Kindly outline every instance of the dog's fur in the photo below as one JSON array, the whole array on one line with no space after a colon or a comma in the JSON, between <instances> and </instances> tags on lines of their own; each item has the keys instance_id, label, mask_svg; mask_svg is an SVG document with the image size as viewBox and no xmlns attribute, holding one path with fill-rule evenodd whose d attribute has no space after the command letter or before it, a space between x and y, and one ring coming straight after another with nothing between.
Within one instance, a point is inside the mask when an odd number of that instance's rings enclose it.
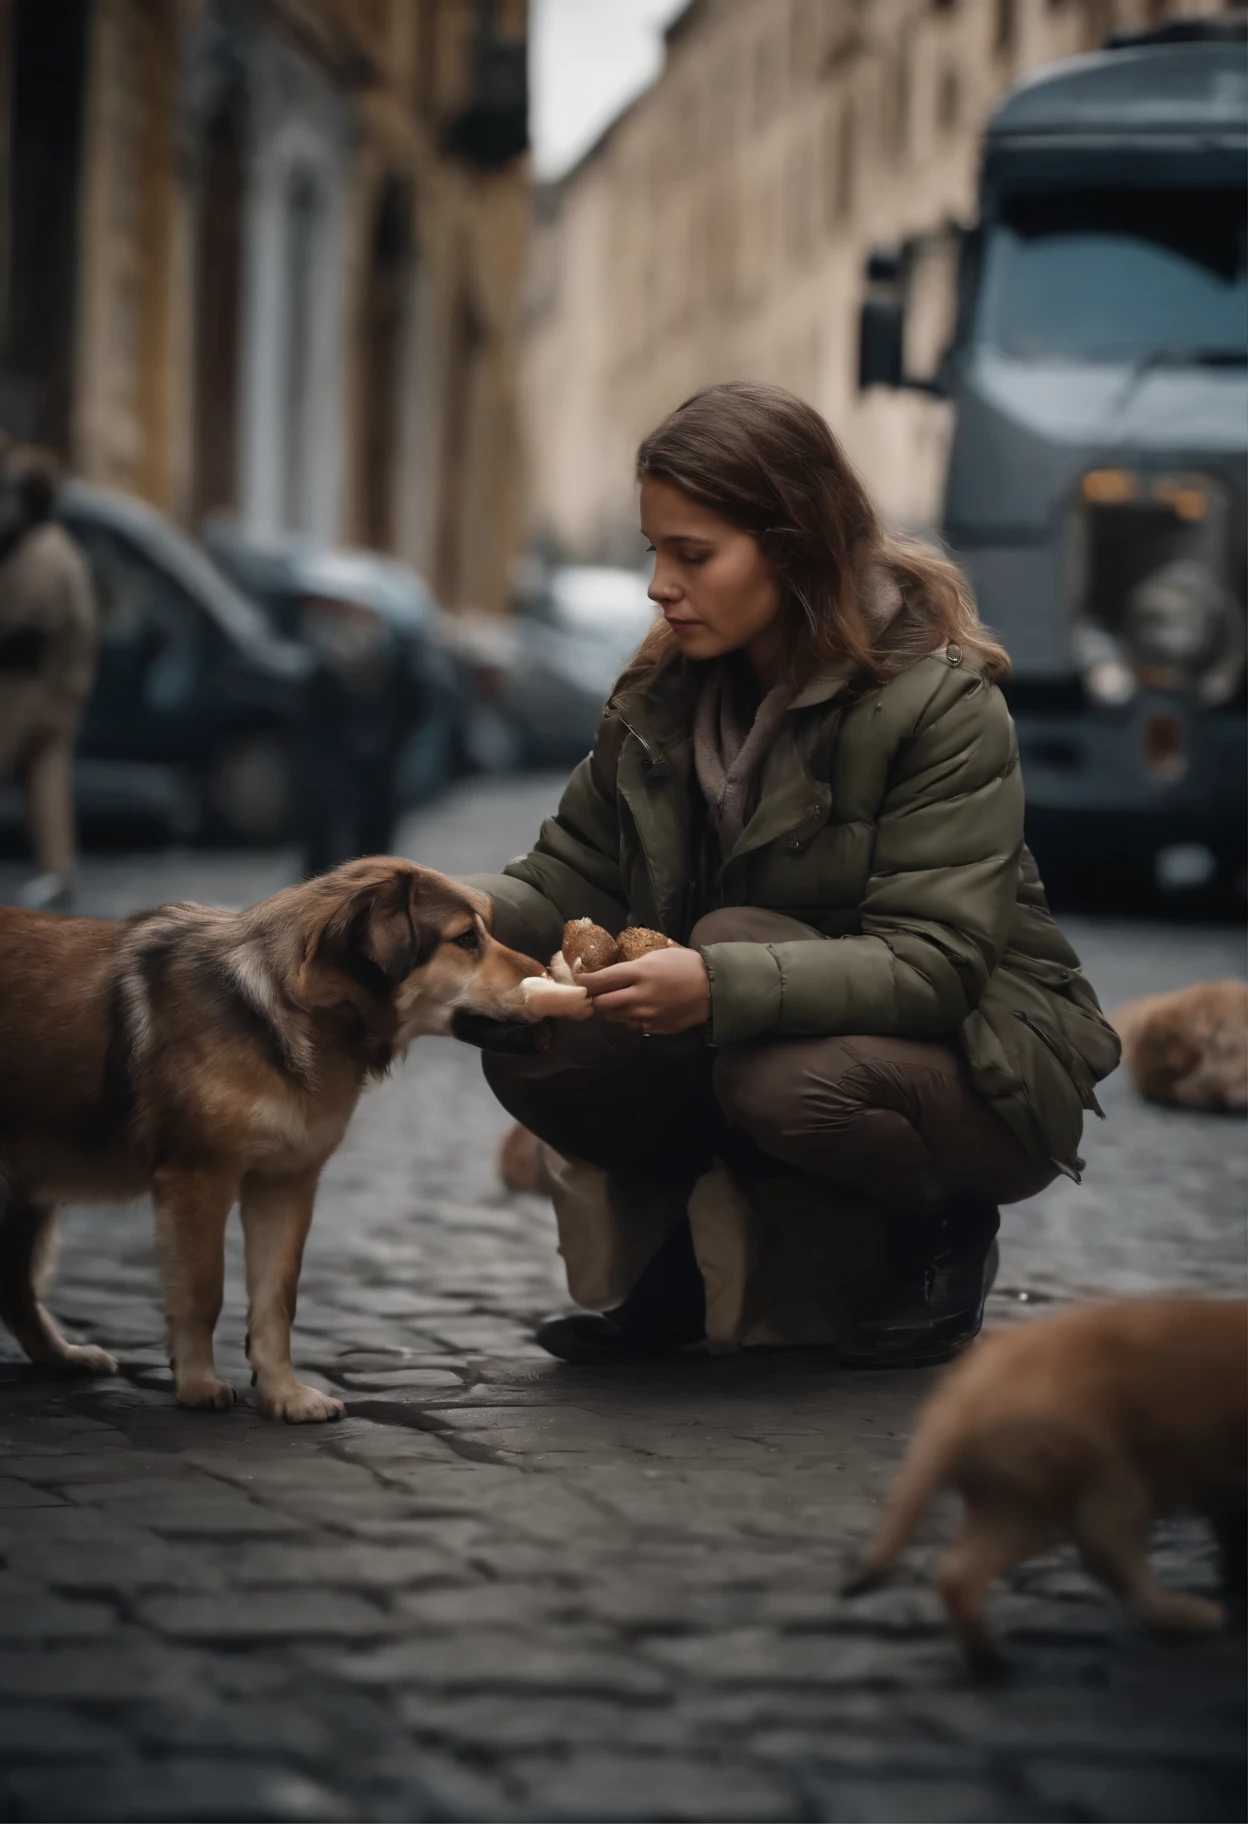
<instances>
[{"instance_id":1,"label":"dog's fur","mask_svg":"<svg viewBox=\"0 0 1248 1824\"><path fill-rule=\"evenodd\" d=\"M1149 1530L1154 1517L1186 1508L1210 1520L1222 1546L1228 1583L1242 1589L1245 1566L1245 1509L1248 1498L1248 1302L1174 1298L1089 1306L987 1336L947 1373L921 1414L917 1434L888 1502L881 1531L846 1594L873 1587L890 1570L937 1490L953 1486L966 1503L962 1531L940 1570L940 1588L952 1626L973 1668L987 1672L1001 1665L983 1614L984 1597L996 1577L1066 1535L1075 1541L1086 1569L1150 1622L1168 1629L1196 1631L1220 1627L1223 1613L1215 1603L1159 1587L1148 1563Z\"/></svg>"},{"instance_id":2,"label":"dog's fur","mask_svg":"<svg viewBox=\"0 0 1248 1824\"><path fill-rule=\"evenodd\" d=\"M1137 1089L1146 1099L1198 1109L1235 1110L1248 1106L1248 983L1236 979L1197 984L1177 992L1138 999L1119 1008L1111 1019L1123 1042L1123 1056Z\"/></svg>"},{"instance_id":3,"label":"dog's fur","mask_svg":"<svg viewBox=\"0 0 1248 1824\"><path fill-rule=\"evenodd\" d=\"M520 984L541 967L493 940L486 896L399 859L375 857L346 865L236 914L185 903L165 906L119 924L0 909L0 1318L33 1361L85 1372L113 1372L117 1364L100 1348L65 1341L40 1298L52 1261L56 1206L71 1200L128 1200L149 1190L154 1198L169 1350L181 1405L225 1409L235 1393L215 1372L212 1337L222 1300L224 1228L236 1200L243 1218L249 1305L247 1347L262 1413L294 1421L339 1417L342 1403L297 1382L290 1366L290 1337L300 1265L320 1171L341 1140L365 1081L380 1076L413 1037L491 1021L525 1020Z\"/></svg>"}]
</instances>

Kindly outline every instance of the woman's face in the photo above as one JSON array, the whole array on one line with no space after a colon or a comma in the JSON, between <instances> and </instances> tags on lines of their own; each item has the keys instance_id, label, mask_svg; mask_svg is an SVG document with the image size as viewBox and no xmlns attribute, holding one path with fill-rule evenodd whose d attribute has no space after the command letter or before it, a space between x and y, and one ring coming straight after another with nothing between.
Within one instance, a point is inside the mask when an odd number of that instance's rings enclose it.
<instances>
[{"instance_id":1,"label":"woman's face","mask_svg":"<svg viewBox=\"0 0 1248 1824\"><path fill-rule=\"evenodd\" d=\"M768 677L779 661L782 639L779 621L780 593L776 579L755 537L722 519L666 481L646 477L641 486L641 527L656 557L649 595L661 610L685 657L702 661L743 649L760 678Z\"/></svg>"}]
</instances>

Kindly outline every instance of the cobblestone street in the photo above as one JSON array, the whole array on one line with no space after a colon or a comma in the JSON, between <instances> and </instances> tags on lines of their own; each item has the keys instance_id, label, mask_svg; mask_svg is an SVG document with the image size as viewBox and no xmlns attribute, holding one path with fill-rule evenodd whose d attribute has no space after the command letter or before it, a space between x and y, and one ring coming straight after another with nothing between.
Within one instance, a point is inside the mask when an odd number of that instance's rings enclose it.
<instances>
[{"instance_id":1,"label":"cobblestone street","mask_svg":"<svg viewBox=\"0 0 1248 1824\"><path fill-rule=\"evenodd\" d=\"M148 1210L72 1212L52 1304L73 1334L104 1344L123 1361L116 1380L68 1383L38 1375L0 1344L0 1819L485 1819L1174 1820L1239 1820L1245 1815L1243 1632L1175 1646L1151 1638L1109 1605L1065 1553L1034 1562L997 1593L993 1610L1016 1671L1003 1688L976 1689L961 1672L929 1580L933 1548L952 1510L929 1527L892 1586L850 1605L836 1596L907 1440L927 1374L850 1375L811 1355L698 1359L606 1372L558 1366L528 1341L534 1319L565 1302L549 1209L498 1186L493 1153L506 1124L468 1047L422 1040L393 1079L367 1096L324 1179L302 1279L295 1366L348 1401L339 1425L289 1429L261 1421L246 1399L226 1416L178 1413L169 1394ZM1107 1122L1088 1133L1086 1186L1066 1183L1007 1213L992 1320L1020 1320L1033 1302L1167 1287L1242 1292L1247 1161L1242 1122L1145 1108L1119 1074L1104 1087ZM1104 1002L1244 968L1239 930L1073 919L1064 921ZM244 905L287 883L290 858L199 853L88 859L83 909L112 916L171 897ZM541 779L469 785L405 827L404 853L452 872L496 866L529 841L557 786ZM1212 1587L1213 1555L1200 1528L1179 1522L1158 1536L1160 1574L1183 1589ZM244 1390L241 1247L235 1230L217 1363ZM14 899L22 871L0 866L0 900Z\"/></svg>"}]
</instances>

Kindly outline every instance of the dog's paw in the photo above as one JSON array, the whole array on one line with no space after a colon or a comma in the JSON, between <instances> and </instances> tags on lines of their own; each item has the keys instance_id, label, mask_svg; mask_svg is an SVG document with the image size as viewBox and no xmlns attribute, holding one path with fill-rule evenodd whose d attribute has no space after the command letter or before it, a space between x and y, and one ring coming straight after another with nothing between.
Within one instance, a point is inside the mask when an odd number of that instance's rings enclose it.
<instances>
[{"instance_id":1,"label":"dog's paw","mask_svg":"<svg viewBox=\"0 0 1248 1824\"><path fill-rule=\"evenodd\" d=\"M294 1424L334 1421L345 1416L346 1408L342 1401L304 1384L295 1382L274 1394L265 1394L262 1390L257 1393L259 1409L264 1416Z\"/></svg>"},{"instance_id":2,"label":"dog's paw","mask_svg":"<svg viewBox=\"0 0 1248 1824\"><path fill-rule=\"evenodd\" d=\"M230 1409L237 1398L232 1384L214 1377L205 1376L195 1380L186 1382L177 1388L177 1404L190 1409L224 1411Z\"/></svg>"},{"instance_id":3,"label":"dog's paw","mask_svg":"<svg viewBox=\"0 0 1248 1824\"><path fill-rule=\"evenodd\" d=\"M80 1345L66 1344L62 1353L54 1365L64 1372L85 1375L109 1375L118 1373L119 1364L106 1350L94 1345Z\"/></svg>"}]
</instances>

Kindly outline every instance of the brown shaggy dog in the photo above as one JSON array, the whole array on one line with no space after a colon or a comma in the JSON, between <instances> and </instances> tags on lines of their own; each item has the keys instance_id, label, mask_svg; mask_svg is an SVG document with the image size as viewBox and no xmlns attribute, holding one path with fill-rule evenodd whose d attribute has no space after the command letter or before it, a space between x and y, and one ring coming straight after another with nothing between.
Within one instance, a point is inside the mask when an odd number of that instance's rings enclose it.
<instances>
[{"instance_id":1,"label":"brown shaggy dog","mask_svg":"<svg viewBox=\"0 0 1248 1824\"><path fill-rule=\"evenodd\" d=\"M1172 993L1141 998L1116 1010L1111 1020L1123 1041L1124 1058L1139 1093L1147 1099L1196 1109L1233 1110L1248 1107L1248 983L1235 979L1198 984Z\"/></svg>"},{"instance_id":2,"label":"brown shaggy dog","mask_svg":"<svg viewBox=\"0 0 1248 1824\"><path fill-rule=\"evenodd\" d=\"M923 1410L911 1451L889 1498L881 1531L846 1594L874 1587L891 1568L938 1489L954 1487L966 1503L962 1531L940 1570L940 1588L952 1626L973 1668L989 1672L1000 1665L983 1613L984 1597L996 1577L1065 1536L1073 1538L1086 1568L1146 1619L1163 1628L1196 1632L1220 1627L1223 1611L1212 1602L1159 1587L1148 1563L1149 1530L1155 1517L1185 1508L1209 1518L1223 1549L1228 1582L1242 1588L1245 1566L1245 1512L1248 1499L1248 1302L1175 1298L1086 1306L983 1338L946 1374Z\"/></svg>"},{"instance_id":3,"label":"brown shaggy dog","mask_svg":"<svg viewBox=\"0 0 1248 1824\"><path fill-rule=\"evenodd\" d=\"M154 1198L168 1340L179 1404L224 1410L235 1393L215 1372L212 1335L222 1304L224 1229L236 1200L243 1221L249 1306L247 1348L262 1413L292 1421L339 1418L342 1403L297 1381L290 1365L290 1338L301 1260L321 1168L340 1142L362 1088L420 1033L483 1037L493 1023L525 1020L521 983L541 969L491 938L486 897L400 859L375 857L346 865L238 914L187 904L165 906L118 924L0 908L0 1318L33 1361L79 1371L113 1373L117 1364L100 1348L66 1342L39 1297L52 1262L56 1206L71 1200Z\"/></svg>"}]
</instances>

